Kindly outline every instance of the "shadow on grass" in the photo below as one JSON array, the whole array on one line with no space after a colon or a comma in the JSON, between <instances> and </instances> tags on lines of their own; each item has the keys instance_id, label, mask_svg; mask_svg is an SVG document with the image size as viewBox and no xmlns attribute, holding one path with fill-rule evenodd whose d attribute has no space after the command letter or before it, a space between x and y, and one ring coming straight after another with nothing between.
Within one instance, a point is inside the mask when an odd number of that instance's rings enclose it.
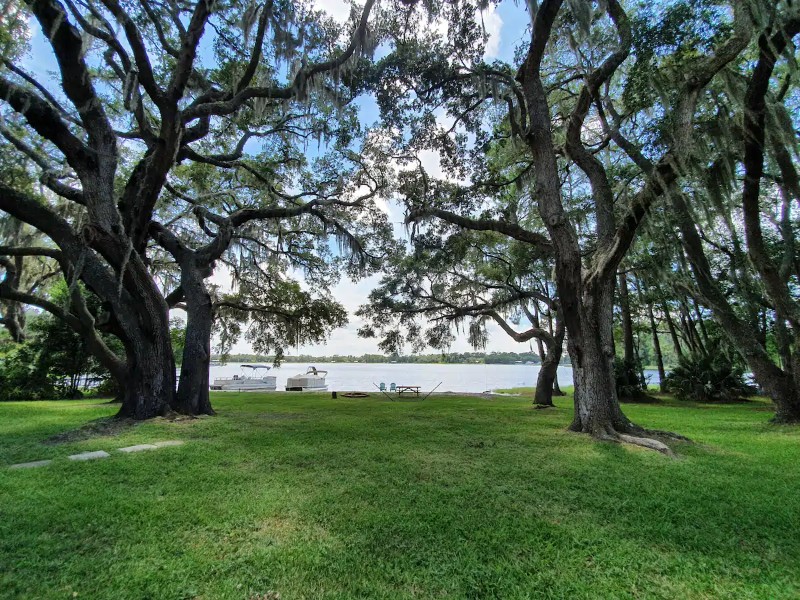
<instances>
[{"instance_id":1,"label":"shadow on grass","mask_svg":"<svg viewBox=\"0 0 800 600\"><path fill-rule=\"evenodd\" d=\"M50 436L41 442L45 445L56 445L81 441L97 437L116 436L121 434L137 426L140 422L132 419L122 418L118 418L114 416L102 417L88 422L75 429L66 431Z\"/></svg>"}]
</instances>

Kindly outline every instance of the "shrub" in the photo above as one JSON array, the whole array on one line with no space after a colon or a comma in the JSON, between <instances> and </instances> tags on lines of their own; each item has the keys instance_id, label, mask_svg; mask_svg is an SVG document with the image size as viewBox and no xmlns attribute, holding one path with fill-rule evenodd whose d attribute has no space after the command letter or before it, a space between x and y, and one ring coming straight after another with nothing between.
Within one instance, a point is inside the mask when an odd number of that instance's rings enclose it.
<instances>
[{"instance_id":1,"label":"shrub","mask_svg":"<svg viewBox=\"0 0 800 600\"><path fill-rule=\"evenodd\" d=\"M48 376L47 370L43 369L38 358L38 350L27 343L17 344L0 357L0 401L34 400L49 399L56 396L56 391L52 381Z\"/></svg>"},{"instance_id":2,"label":"shrub","mask_svg":"<svg viewBox=\"0 0 800 600\"><path fill-rule=\"evenodd\" d=\"M616 392L619 398L628 399L635 399L646 395L647 383L642 374L642 371L638 363L616 358L614 364Z\"/></svg>"},{"instance_id":3,"label":"shrub","mask_svg":"<svg viewBox=\"0 0 800 600\"><path fill-rule=\"evenodd\" d=\"M665 381L667 389L679 399L701 402L728 402L742 399L754 393L754 389L746 383L743 370L729 355L713 347L707 354L694 353L687 357L680 358L678 366L668 374Z\"/></svg>"}]
</instances>

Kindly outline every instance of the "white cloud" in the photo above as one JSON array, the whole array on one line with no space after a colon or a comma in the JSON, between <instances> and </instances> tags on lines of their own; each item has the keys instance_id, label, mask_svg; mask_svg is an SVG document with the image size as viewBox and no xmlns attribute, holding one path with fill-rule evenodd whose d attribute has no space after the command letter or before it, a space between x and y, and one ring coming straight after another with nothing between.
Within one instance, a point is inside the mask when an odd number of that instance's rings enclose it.
<instances>
[{"instance_id":1,"label":"white cloud","mask_svg":"<svg viewBox=\"0 0 800 600\"><path fill-rule=\"evenodd\" d=\"M497 12L497 7L493 4L487 11L479 12L476 17L480 23L481 18L488 37L484 54L485 58L489 59L498 57L501 39L501 32L503 25L502 19Z\"/></svg>"},{"instance_id":2,"label":"white cloud","mask_svg":"<svg viewBox=\"0 0 800 600\"><path fill-rule=\"evenodd\" d=\"M316 0L312 3L316 9L322 10L338 22L343 23L347 22L351 13L351 5L343 0Z\"/></svg>"},{"instance_id":3,"label":"white cloud","mask_svg":"<svg viewBox=\"0 0 800 600\"><path fill-rule=\"evenodd\" d=\"M443 178L443 172L441 166L440 156L438 152L434 150L424 150L418 153L418 157L427 175L432 178Z\"/></svg>"}]
</instances>

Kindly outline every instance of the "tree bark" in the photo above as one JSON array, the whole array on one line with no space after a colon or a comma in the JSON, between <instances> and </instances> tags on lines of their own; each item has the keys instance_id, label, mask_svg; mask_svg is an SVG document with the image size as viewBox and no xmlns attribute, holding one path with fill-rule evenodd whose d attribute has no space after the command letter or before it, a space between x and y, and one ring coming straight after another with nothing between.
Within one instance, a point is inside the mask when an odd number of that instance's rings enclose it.
<instances>
[{"instance_id":1,"label":"tree bark","mask_svg":"<svg viewBox=\"0 0 800 600\"><path fill-rule=\"evenodd\" d=\"M780 318L776 318L774 324L776 345L781 364L781 368L789 373L792 369L792 360L791 337L787 328L784 320Z\"/></svg>"},{"instance_id":2,"label":"tree bark","mask_svg":"<svg viewBox=\"0 0 800 600\"><path fill-rule=\"evenodd\" d=\"M142 420L164 415L168 413L175 394L175 367L168 327L164 330L155 329L145 333L138 328L126 331L127 374L125 380L121 406L118 416Z\"/></svg>"},{"instance_id":3,"label":"tree bark","mask_svg":"<svg viewBox=\"0 0 800 600\"><path fill-rule=\"evenodd\" d=\"M553 406L552 398L555 394L558 387L557 376L557 371L559 364L562 351L553 349L546 354L545 360L542 363L537 379L535 392L534 403L538 405ZM563 395L559 388L559 395Z\"/></svg>"},{"instance_id":4,"label":"tree bark","mask_svg":"<svg viewBox=\"0 0 800 600\"><path fill-rule=\"evenodd\" d=\"M563 351L563 344L564 332L562 331L559 343L558 350L559 357L556 366L552 387L553 391L552 396L564 396L566 395L560 388L558 377L558 371L557 371ZM551 335L555 335L553 325L552 311L548 311L548 328Z\"/></svg>"},{"instance_id":5,"label":"tree bark","mask_svg":"<svg viewBox=\"0 0 800 600\"><path fill-rule=\"evenodd\" d=\"M553 383L553 391L551 395L561 397L567 395L560 387L558 376L558 371L557 373L558 364L556 367L556 372L554 376Z\"/></svg>"},{"instance_id":6,"label":"tree bark","mask_svg":"<svg viewBox=\"0 0 800 600\"><path fill-rule=\"evenodd\" d=\"M568 346L573 365L573 375L575 386L574 399L575 415L569 430L590 434L599 438L615 438L618 433L631 433L632 425L622 412L616 394L613 371L610 367L613 356L608 347L604 345L599 327L589 318L580 332L575 335L571 331ZM591 315L583 315L585 319Z\"/></svg>"},{"instance_id":7,"label":"tree bark","mask_svg":"<svg viewBox=\"0 0 800 600\"><path fill-rule=\"evenodd\" d=\"M557 372L563 349L563 343L565 332L563 324L553 317L553 312L552 308L547 311L548 329L550 337L546 346L542 336L536 336L538 352L541 359L541 364L535 389L534 404L545 406L553 406L552 399L554 395L564 396L558 385ZM537 303L533 304L533 312L526 311L534 327L541 329L540 311ZM554 329L553 320L557 321Z\"/></svg>"},{"instance_id":8,"label":"tree bark","mask_svg":"<svg viewBox=\"0 0 800 600\"><path fill-rule=\"evenodd\" d=\"M568 347L573 366L575 386L575 418L570 429L590 434L598 438L619 440L619 433L630 431L631 425L622 413L617 399L613 376L613 323L614 269L598 274L590 284L584 281L581 249L576 231L562 203L560 179L551 126L550 108L539 70L552 27L561 5L561 0L541 3L533 26L531 46L517 76L525 99L529 124L526 141L531 153L535 177L534 197L541 217L552 240L555 263L556 287L560 303L560 316L569 335ZM602 165L585 148L580 140L582 125L597 89L626 57L630 47L630 39L621 39L621 48L588 77L570 121L567 139L568 152L589 178L597 207L598 235L605 247L613 235L613 195ZM617 24L622 38L629 38L626 17L615 1L609 4L610 14Z\"/></svg>"},{"instance_id":9,"label":"tree bark","mask_svg":"<svg viewBox=\"0 0 800 600\"><path fill-rule=\"evenodd\" d=\"M557 379L557 371L560 361L562 353L563 343L565 332L564 327L559 321L556 325L555 332L549 340L546 348L546 352L542 355L543 359L537 379L534 401L535 405L553 406L552 398L558 386ZM540 344L542 340L538 340Z\"/></svg>"},{"instance_id":10,"label":"tree bark","mask_svg":"<svg viewBox=\"0 0 800 600\"><path fill-rule=\"evenodd\" d=\"M210 344L213 320L213 302L204 283L203 275L197 267L188 264L182 267L181 285L184 292L187 318L186 329L186 338L183 353L178 387L173 409L180 413L194 415L205 414L214 415L209 396L209 384L211 351Z\"/></svg>"},{"instance_id":11,"label":"tree bark","mask_svg":"<svg viewBox=\"0 0 800 600\"><path fill-rule=\"evenodd\" d=\"M169 307L149 274L142 265L138 265L138 276L132 276L125 286L126 293L112 300L115 305L113 313L118 323L126 350L128 376L120 416L131 417L135 419L147 419L167 413L174 401L176 377L169 325Z\"/></svg>"}]
</instances>

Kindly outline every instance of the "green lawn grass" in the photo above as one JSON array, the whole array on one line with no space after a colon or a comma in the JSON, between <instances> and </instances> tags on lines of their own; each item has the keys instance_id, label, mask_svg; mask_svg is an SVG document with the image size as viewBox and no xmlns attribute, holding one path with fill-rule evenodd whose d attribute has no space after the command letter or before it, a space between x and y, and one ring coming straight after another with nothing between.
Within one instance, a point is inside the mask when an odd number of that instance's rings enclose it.
<instances>
[{"instance_id":1,"label":"green lawn grass","mask_svg":"<svg viewBox=\"0 0 800 600\"><path fill-rule=\"evenodd\" d=\"M111 435L47 446L41 440L113 413L116 408L93 401L0 404L0 465L56 457L52 466L29 470L0 469L0 598L189 599L305 598L309 599L500 598L696 598L800 598L800 430L768 426L771 410L763 403L721 406L625 405L626 414L644 426L677 431L696 441L678 446L678 459L634 447L598 442L564 431L571 415L570 398L556 398L557 409L533 410L527 398L434 396L423 402L390 402L376 393L364 400L278 393L214 395L218 417L146 423ZM130 455L112 452L120 446L180 438L186 445ZM100 449L111 451L111 458L83 464L65 460L66 454Z\"/></svg>"}]
</instances>

